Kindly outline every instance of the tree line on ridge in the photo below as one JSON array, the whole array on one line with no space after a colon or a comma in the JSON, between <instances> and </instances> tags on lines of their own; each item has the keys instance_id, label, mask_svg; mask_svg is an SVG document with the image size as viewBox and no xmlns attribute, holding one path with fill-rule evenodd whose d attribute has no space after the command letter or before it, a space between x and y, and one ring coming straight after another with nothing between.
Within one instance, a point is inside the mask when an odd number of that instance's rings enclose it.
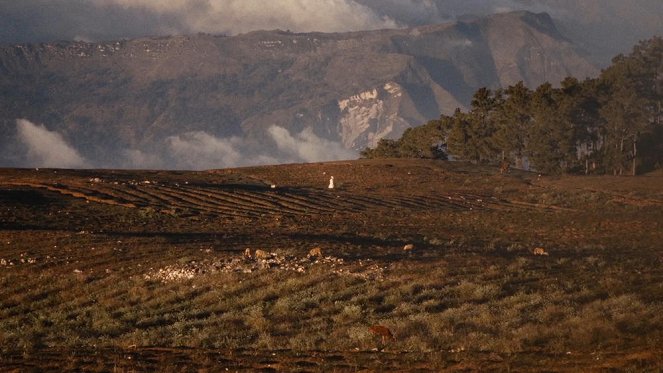
<instances>
[{"instance_id":1,"label":"tree line on ridge","mask_svg":"<svg viewBox=\"0 0 663 373\"><path fill-rule=\"evenodd\" d=\"M368 148L361 152L362 158L385 158L389 157L445 159L449 158L493 165L506 160L517 168L533 169L550 175L560 173L631 175L663 167L663 38L655 37L637 44L629 55L618 55L598 77L581 81L572 77L566 78L557 88L546 82L532 91L521 82L503 89L482 88L474 93L468 112L456 109L453 115L444 115L421 126L407 129L399 140L381 139L375 148Z\"/></svg>"}]
</instances>

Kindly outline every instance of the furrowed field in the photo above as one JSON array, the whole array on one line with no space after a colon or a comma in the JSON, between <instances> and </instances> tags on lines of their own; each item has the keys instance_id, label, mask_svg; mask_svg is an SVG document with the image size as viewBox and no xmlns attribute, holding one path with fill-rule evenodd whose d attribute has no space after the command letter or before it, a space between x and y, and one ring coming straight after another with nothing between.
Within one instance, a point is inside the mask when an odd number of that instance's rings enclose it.
<instances>
[{"instance_id":1,"label":"furrowed field","mask_svg":"<svg viewBox=\"0 0 663 373\"><path fill-rule=\"evenodd\" d=\"M0 370L154 371L243 370L351 371L358 370L486 371L599 371L606 370L657 371L663 366L663 174L634 177L550 177L514 170L502 176L497 169L455 162L388 159L231 169L210 172L0 169ZM387 326L396 340L384 342L368 330L373 325ZM333 175L336 189L326 188ZM316 247L322 255L308 255Z\"/></svg>"}]
</instances>

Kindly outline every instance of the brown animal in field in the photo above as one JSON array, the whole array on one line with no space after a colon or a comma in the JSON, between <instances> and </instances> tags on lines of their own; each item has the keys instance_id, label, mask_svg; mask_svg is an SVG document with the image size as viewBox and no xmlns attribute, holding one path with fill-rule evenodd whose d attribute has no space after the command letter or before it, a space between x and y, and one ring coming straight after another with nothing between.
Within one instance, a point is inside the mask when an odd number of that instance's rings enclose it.
<instances>
[{"instance_id":1,"label":"brown animal in field","mask_svg":"<svg viewBox=\"0 0 663 373\"><path fill-rule=\"evenodd\" d=\"M244 259L249 260L253 259L250 248L246 248L243 254Z\"/></svg>"},{"instance_id":2,"label":"brown animal in field","mask_svg":"<svg viewBox=\"0 0 663 373\"><path fill-rule=\"evenodd\" d=\"M255 251L255 255L254 255L256 259L267 259L271 257L271 254L263 250L258 249Z\"/></svg>"},{"instance_id":3,"label":"brown animal in field","mask_svg":"<svg viewBox=\"0 0 663 373\"><path fill-rule=\"evenodd\" d=\"M500 174L508 174L510 171L510 162L506 160L503 160L500 164L499 168L500 172Z\"/></svg>"},{"instance_id":4,"label":"brown animal in field","mask_svg":"<svg viewBox=\"0 0 663 373\"><path fill-rule=\"evenodd\" d=\"M543 256L547 256L549 255L548 252L546 252L544 248L540 247L538 247L534 249L533 252L534 255Z\"/></svg>"},{"instance_id":5,"label":"brown animal in field","mask_svg":"<svg viewBox=\"0 0 663 373\"><path fill-rule=\"evenodd\" d=\"M386 327L382 325L375 325L370 327L369 326L369 331L373 334L381 337L382 344L384 345L388 341L395 341L395 338L391 331Z\"/></svg>"},{"instance_id":6,"label":"brown animal in field","mask_svg":"<svg viewBox=\"0 0 663 373\"><path fill-rule=\"evenodd\" d=\"M414 244L407 244L403 247L403 251L405 252L409 252L408 253L412 252L414 248Z\"/></svg>"},{"instance_id":7,"label":"brown animal in field","mask_svg":"<svg viewBox=\"0 0 663 373\"><path fill-rule=\"evenodd\" d=\"M312 249L311 249L308 254L307 257L310 258L316 257L321 258L323 257L322 249L320 247L316 247Z\"/></svg>"}]
</instances>

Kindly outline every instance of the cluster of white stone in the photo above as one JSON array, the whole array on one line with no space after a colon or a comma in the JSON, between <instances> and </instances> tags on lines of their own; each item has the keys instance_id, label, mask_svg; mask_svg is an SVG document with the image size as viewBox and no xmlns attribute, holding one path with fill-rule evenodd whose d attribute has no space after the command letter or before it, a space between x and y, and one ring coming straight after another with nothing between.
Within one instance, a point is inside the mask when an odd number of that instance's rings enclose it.
<instances>
[{"instance_id":1,"label":"cluster of white stone","mask_svg":"<svg viewBox=\"0 0 663 373\"><path fill-rule=\"evenodd\" d=\"M164 282L171 282L183 280L192 279L195 277L195 270L186 267L170 266L166 266L168 267L161 268L156 271L149 273L145 274L144 277L147 280L159 281Z\"/></svg>"},{"instance_id":2,"label":"cluster of white stone","mask_svg":"<svg viewBox=\"0 0 663 373\"><path fill-rule=\"evenodd\" d=\"M0 266L13 266L19 264L36 264L38 260L37 259L36 257L29 256L29 254L27 253L21 253L19 257L19 258L14 259L10 259L0 258Z\"/></svg>"},{"instance_id":3,"label":"cluster of white stone","mask_svg":"<svg viewBox=\"0 0 663 373\"><path fill-rule=\"evenodd\" d=\"M259 249L254 252L247 248L240 257L213 259L206 259L202 261L193 261L180 265L170 265L156 270L151 268L144 278L148 280L167 282L181 281L191 279L199 275L214 273L250 273L267 270L282 271L289 271L299 273L304 273L313 266L322 265L330 269L335 274L343 276L350 276L367 280L383 280L385 267L381 267L370 260L360 260L356 262L348 263L343 259L331 256L323 256L320 248L314 248L309 254L303 257L281 255Z\"/></svg>"}]
</instances>

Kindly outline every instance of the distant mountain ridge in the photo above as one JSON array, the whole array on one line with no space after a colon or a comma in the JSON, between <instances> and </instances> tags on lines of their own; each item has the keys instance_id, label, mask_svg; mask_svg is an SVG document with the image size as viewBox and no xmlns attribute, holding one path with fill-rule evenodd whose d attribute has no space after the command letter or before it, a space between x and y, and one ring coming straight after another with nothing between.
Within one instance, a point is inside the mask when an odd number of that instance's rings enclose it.
<instances>
[{"instance_id":1,"label":"distant mountain ridge","mask_svg":"<svg viewBox=\"0 0 663 373\"><path fill-rule=\"evenodd\" d=\"M504 87L522 80L531 88L549 80L553 84L570 75L582 78L596 75L598 71L558 31L550 17L544 13L514 12L463 22L404 29L341 33L293 33L281 31L258 31L231 37L204 34L97 43L69 42L4 46L0 48L0 126L0 166L27 166L25 141L20 140L15 120L24 118L57 133L95 167L195 167L195 161L183 163L172 150L174 141L187 141L203 133L240 154L230 160L218 160L219 168L259 162L242 155L261 154L266 162L317 160L287 148L289 141L279 142L274 128L283 128L295 139L341 143L343 148L356 151L375 144L382 137L396 138L406 129L468 104L473 91L481 87Z\"/></svg>"}]
</instances>

